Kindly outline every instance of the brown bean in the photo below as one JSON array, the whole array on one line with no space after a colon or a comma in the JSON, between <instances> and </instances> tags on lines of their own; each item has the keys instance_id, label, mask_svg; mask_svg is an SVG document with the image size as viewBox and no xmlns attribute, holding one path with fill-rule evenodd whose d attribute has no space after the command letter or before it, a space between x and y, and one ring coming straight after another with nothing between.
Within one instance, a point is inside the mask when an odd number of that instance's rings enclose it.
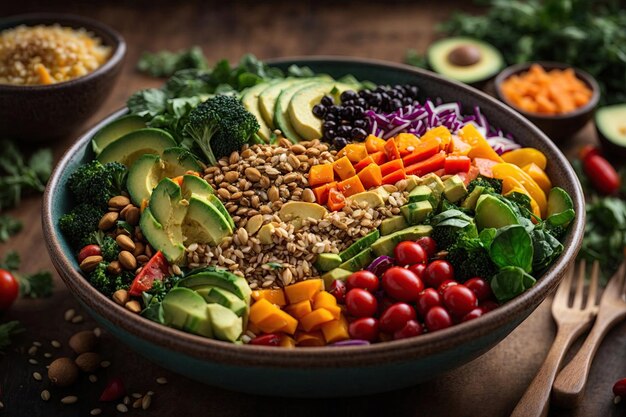
<instances>
[{"instance_id":1,"label":"brown bean","mask_svg":"<svg viewBox=\"0 0 626 417\"><path fill-rule=\"evenodd\" d=\"M92 256L89 256L82 261L80 265L80 269L85 272L90 272L94 270L97 266L97 265L103 261L103 260L102 256L96 255Z\"/></svg>"},{"instance_id":2,"label":"brown bean","mask_svg":"<svg viewBox=\"0 0 626 417\"><path fill-rule=\"evenodd\" d=\"M80 354L75 360L75 364L79 367L78 368L84 372L93 372L100 368L100 363L102 359L98 353L94 352L88 352Z\"/></svg>"},{"instance_id":3,"label":"brown bean","mask_svg":"<svg viewBox=\"0 0 626 417\"><path fill-rule=\"evenodd\" d=\"M130 201L128 197L120 195L113 197L109 200L108 205L111 207L119 209L125 208L126 206L130 204Z\"/></svg>"},{"instance_id":4,"label":"brown bean","mask_svg":"<svg viewBox=\"0 0 626 417\"><path fill-rule=\"evenodd\" d=\"M119 217L119 213L115 212L107 212L100 220L98 226L99 229L105 231L111 229L116 223Z\"/></svg>"},{"instance_id":5,"label":"brown bean","mask_svg":"<svg viewBox=\"0 0 626 417\"><path fill-rule=\"evenodd\" d=\"M49 365L48 372L48 377L53 384L60 387L66 387L75 383L79 375L79 369L75 363L69 358L63 357L55 360Z\"/></svg>"},{"instance_id":6,"label":"brown bean","mask_svg":"<svg viewBox=\"0 0 626 417\"><path fill-rule=\"evenodd\" d=\"M98 340L93 331L89 330L85 330L75 334L70 338L68 343L69 345L75 353L80 354L87 352L93 351L97 344Z\"/></svg>"},{"instance_id":7,"label":"brown bean","mask_svg":"<svg viewBox=\"0 0 626 417\"><path fill-rule=\"evenodd\" d=\"M129 252L134 252L135 248L135 244L132 239L128 236L124 235L117 235L116 240L117 244L124 250L131 251Z\"/></svg>"},{"instance_id":8,"label":"brown bean","mask_svg":"<svg viewBox=\"0 0 626 417\"><path fill-rule=\"evenodd\" d=\"M129 296L128 291L123 289L119 289L113 293L112 297L115 302L120 305L125 305L129 300Z\"/></svg>"},{"instance_id":9,"label":"brown bean","mask_svg":"<svg viewBox=\"0 0 626 417\"><path fill-rule=\"evenodd\" d=\"M140 213L139 208L133 206L133 207L129 208L125 215L126 219L126 222L130 224L132 226L136 226L139 222L140 217Z\"/></svg>"},{"instance_id":10,"label":"brown bean","mask_svg":"<svg viewBox=\"0 0 626 417\"><path fill-rule=\"evenodd\" d=\"M136 259L131 252L127 251L124 250L119 253L118 258L119 261L122 267L128 270L132 270L136 269L137 265L137 261Z\"/></svg>"},{"instance_id":11,"label":"brown bean","mask_svg":"<svg viewBox=\"0 0 626 417\"><path fill-rule=\"evenodd\" d=\"M114 275L119 275L122 271L122 269L119 263L119 261L115 260L111 262L110 262L107 267L107 272Z\"/></svg>"}]
</instances>

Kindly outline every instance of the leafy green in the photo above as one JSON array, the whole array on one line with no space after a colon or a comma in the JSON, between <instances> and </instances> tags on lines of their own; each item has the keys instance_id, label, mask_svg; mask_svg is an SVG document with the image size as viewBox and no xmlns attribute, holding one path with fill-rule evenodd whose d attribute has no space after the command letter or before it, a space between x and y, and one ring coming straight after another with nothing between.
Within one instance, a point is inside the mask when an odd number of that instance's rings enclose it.
<instances>
[{"instance_id":1,"label":"leafy green","mask_svg":"<svg viewBox=\"0 0 626 417\"><path fill-rule=\"evenodd\" d=\"M10 321L5 323L0 324L0 353L3 353L5 349L11 345L11 337L23 332L24 330L19 321Z\"/></svg>"},{"instance_id":2,"label":"leafy green","mask_svg":"<svg viewBox=\"0 0 626 417\"><path fill-rule=\"evenodd\" d=\"M20 220L8 215L0 215L0 243L3 243L9 240L10 237L20 232L23 226L22 222Z\"/></svg>"},{"instance_id":3,"label":"leafy green","mask_svg":"<svg viewBox=\"0 0 626 417\"><path fill-rule=\"evenodd\" d=\"M602 101L609 103L618 103L626 101L626 29L626 10L616 0L602 0L596 1L580 0L487 0L488 9L486 15L474 16L457 12L451 19L441 26L441 30L451 35L470 36L487 42L498 48L509 64L533 61L551 61L564 62L587 71L597 80L602 92Z\"/></svg>"},{"instance_id":4,"label":"leafy green","mask_svg":"<svg viewBox=\"0 0 626 417\"><path fill-rule=\"evenodd\" d=\"M489 247L489 253L490 257L495 264L501 268L508 266L515 266L520 268L527 272L531 272L533 263L533 247L531 237L524 227L520 225L510 225L498 229Z\"/></svg>"},{"instance_id":5,"label":"leafy green","mask_svg":"<svg viewBox=\"0 0 626 417\"><path fill-rule=\"evenodd\" d=\"M484 187L485 192L493 193L498 195L502 193L502 180L486 177L481 175L479 176L468 184L468 193L472 192L476 186L480 186Z\"/></svg>"},{"instance_id":6,"label":"leafy green","mask_svg":"<svg viewBox=\"0 0 626 417\"><path fill-rule=\"evenodd\" d=\"M8 270L12 272L18 270L20 266L21 260L19 254L15 251L9 251L3 261L0 257L0 268Z\"/></svg>"},{"instance_id":7,"label":"leafy green","mask_svg":"<svg viewBox=\"0 0 626 417\"><path fill-rule=\"evenodd\" d=\"M490 284L493 292L499 302L503 302L511 299L517 296L533 286L535 284L536 280L522 269L516 266L507 266L500 269L500 270L491 280Z\"/></svg>"},{"instance_id":8,"label":"leafy green","mask_svg":"<svg viewBox=\"0 0 626 417\"><path fill-rule=\"evenodd\" d=\"M564 248L562 244L555 235L555 233L541 224L538 224L533 230L531 234L534 254L532 270L536 273L540 273L549 267L556 258L560 255Z\"/></svg>"},{"instance_id":9,"label":"leafy green","mask_svg":"<svg viewBox=\"0 0 626 417\"><path fill-rule=\"evenodd\" d=\"M193 46L191 48L175 52L165 51L160 51L155 53L145 52L142 55L137 65L137 69L141 72L146 73L155 77L160 77L171 76L177 71L190 68L199 69L204 69L208 68L208 64L200 46Z\"/></svg>"}]
</instances>

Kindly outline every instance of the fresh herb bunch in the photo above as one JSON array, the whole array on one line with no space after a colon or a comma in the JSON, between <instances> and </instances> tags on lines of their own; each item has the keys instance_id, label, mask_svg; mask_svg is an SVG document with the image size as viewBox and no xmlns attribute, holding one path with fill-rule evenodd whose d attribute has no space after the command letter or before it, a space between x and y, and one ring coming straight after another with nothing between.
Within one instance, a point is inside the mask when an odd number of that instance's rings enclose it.
<instances>
[{"instance_id":1,"label":"fresh herb bunch","mask_svg":"<svg viewBox=\"0 0 626 417\"><path fill-rule=\"evenodd\" d=\"M618 0L487 0L488 11L484 15L474 16L463 13L457 13L439 28L449 35L470 36L487 42L498 48L509 64L533 61L558 61L583 69L595 77L602 91L601 100L609 104L626 101L626 24L626 11Z\"/></svg>"},{"instance_id":2,"label":"fresh herb bunch","mask_svg":"<svg viewBox=\"0 0 626 417\"><path fill-rule=\"evenodd\" d=\"M155 77L165 77L173 75L177 71L184 69L208 69L208 63L199 45L191 48L175 52L167 51L161 51L153 53L148 52L144 52L138 62L137 67L139 71Z\"/></svg>"},{"instance_id":3,"label":"fresh herb bunch","mask_svg":"<svg viewBox=\"0 0 626 417\"><path fill-rule=\"evenodd\" d=\"M6 209L17 206L20 202L22 197L30 192L36 192L40 193L44 191L46 183L51 175L53 157L50 149L40 149L36 151L27 159L13 143L7 140L1 140L0 145L2 151L0 154L0 210Z\"/></svg>"},{"instance_id":4,"label":"fresh herb bunch","mask_svg":"<svg viewBox=\"0 0 626 417\"><path fill-rule=\"evenodd\" d=\"M0 324L0 353L3 353L11 344L11 337L23 332L24 330L19 321L10 321L5 323Z\"/></svg>"},{"instance_id":5,"label":"fresh herb bunch","mask_svg":"<svg viewBox=\"0 0 626 417\"><path fill-rule=\"evenodd\" d=\"M52 274L48 271L42 270L32 274L20 274L18 271L20 267L21 260L19 254L14 251L9 251L5 257L4 260L0 259L0 268L10 271L16 278L20 285L20 293L22 297L35 298L49 297L52 293L53 289L53 281Z\"/></svg>"},{"instance_id":6,"label":"fresh herb bunch","mask_svg":"<svg viewBox=\"0 0 626 417\"><path fill-rule=\"evenodd\" d=\"M9 240L10 237L20 232L23 226L21 221L11 216L7 215L0 215L0 243L3 243Z\"/></svg>"}]
</instances>

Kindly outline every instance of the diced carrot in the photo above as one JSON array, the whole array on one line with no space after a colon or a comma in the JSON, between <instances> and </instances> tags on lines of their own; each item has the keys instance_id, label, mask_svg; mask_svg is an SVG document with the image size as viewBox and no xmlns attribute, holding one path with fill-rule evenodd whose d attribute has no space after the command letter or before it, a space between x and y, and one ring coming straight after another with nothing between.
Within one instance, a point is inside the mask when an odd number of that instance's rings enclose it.
<instances>
[{"instance_id":1,"label":"diced carrot","mask_svg":"<svg viewBox=\"0 0 626 417\"><path fill-rule=\"evenodd\" d=\"M335 187L331 187L329 190L327 205L330 210L335 211L341 210L345 205L345 196Z\"/></svg>"},{"instance_id":2,"label":"diced carrot","mask_svg":"<svg viewBox=\"0 0 626 417\"><path fill-rule=\"evenodd\" d=\"M335 172L342 180L352 177L357 174L350 160L345 156L335 161L332 165Z\"/></svg>"},{"instance_id":3,"label":"diced carrot","mask_svg":"<svg viewBox=\"0 0 626 417\"><path fill-rule=\"evenodd\" d=\"M327 200L328 200L329 190L334 187L336 187L337 182L333 181L333 182L326 184L320 186L313 189L313 191L316 197L316 203L322 205L326 204Z\"/></svg>"},{"instance_id":4,"label":"diced carrot","mask_svg":"<svg viewBox=\"0 0 626 417\"><path fill-rule=\"evenodd\" d=\"M433 172L444 167L446 155L444 151L442 151L437 154L421 162L412 165L405 168L406 174L409 175L413 175L422 176L429 173ZM384 177L383 180L384 183Z\"/></svg>"},{"instance_id":5,"label":"diced carrot","mask_svg":"<svg viewBox=\"0 0 626 417\"><path fill-rule=\"evenodd\" d=\"M389 160L399 159L401 156L398 148L394 139L390 137L386 142L384 149L388 159Z\"/></svg>"},{"instance_id":6,"label":"diced carrot","mask_svg":"<svg viewBox=\"0 0 626 417\"><path fill-rule=\"evenodd\" d=\"M461 172L468 172L471 165L471 161L469 157L465 156L448 156L445 160L444 165L444 169L446 174L455 174Z\"/></svg>"},{"instance_id":7,"label":"diced carrot","mask_svg":"<svg viewBox=\"0 0 626 417\"><path fill-rule=\"evenodd\" d=\"M420 140L414 135L409 133L399 133L394 139L401 156L409 154L420 144Z\"/></svg>"},{"instance_id":8,"label":"diced carrot","mask_svg":"<svg viewBox=\"0 0 626 417\"><path fill-rule=\"evenodd\" d=\"M374 163L371 163L357 174L363 186L366 190L375 187L382 185L382 176L381 167Z\"/></svg>"},{"instance_id":9,"label":"diced carrot","mask_svg":"<svg viewBox=\"0 0 626 417\"><path fill-rule=\"evenodd\" d=\"M338 183L337 186L339 190L346 197L366 191L359 177L355 175L355 176L349 178L345 180Z\"/></svg>"},{"instance_id":10,"label":"diced carrot","mask_svg":"<svg viewBox=\"0 0 626 417\"><path fill-rule=\"evenodd\" d=\"M309 185L313 187L331 182L334 180L334 172L332 164L321 164L317 165L313 165L310 169L309 176Z\"/></svg>"},{"instance_id":11,"label":"diced carrot","mask_svg":"<svg viewBox=\"0 0 626 417\"><path fill-rule=\"evenodd\" d=\"M368 156L368 153L365 144L361 143L350 143L344 147L345 152L345 156L353 163L357 163Z\"/></svg>"},{"instance_id":12,"label":"diced carrot","mask_svg":"<svg viewBox=\"0 0 626 417\"><path fill-rule=\"evenodd\" d=\"M439 140L432 138L422 142L417 146L415 147L414 151L407 155L403 157L403 159L405 166L411 165L429 158L434 155L439 151L440 145Z\"/></svg>"},{"instance_id":13,"label":"diced carrot","mask_svg":"<svg viewBox=\"0 0 626 417\"><path fill-rule=\"evenodd\" d=\"M474 165L478 168L480 175L487 177L493 177L492 168L495 165L499 163L490 159L484 158L474 158Z\"/></svg>"},{"instance_id":14,"label":"diced carrot","mask_svg":"<svg viewBox=\"0 0 626 417\"><path fill-rule=\"evenodd\" d=\"M391 160L388 162L380 166L382 176L385 176L395 171L402 169L404 169L404 163L402 159L394 159L396 160Z\"/></svg>"},{"instance_id":15,"label":"diced carrot","mask_svg":"<svg viewBox=\"0 0 626 417\"><path fill-rule=\"evenodd\" d=\"M372 159L375 164L381 165L387 162L387 157L384 151L380 151L369 155Z\"/></svg>"},{"instance_id":16,"label":"diced carrot","mask_svg":"<svg viewBox=\"0 0 626 417\"><path fill-rule=\"evenodd\" d=\"M365 143L365 145L368 152L369 153L375 153L380 151L384 151L385 141L385 140L374 135L370 135L366 138Z\"/></svg>"},{"instance_id":17,"label":"diced carrot","mask_svg":"<svg viewBox=\"0 0 626 417\"><path fill-rule=\"evenodd\" d=\"M382 183L385 184L389 184L393 185L399 181L406 178L406 174L404 170L400 168L400 170L395 171L387 175L382 178Z\"/></svg>"},{"instance_id":18,"label":"diced carrot","mask_svg":"<svg viewBox=\"0 0 626 417\"><path fill-rule=\"evenodd\" d=\"M371 156L368 156L362 160L355 165L354 166L355 170L357 173L361 171L361 170L369 165L369 164L374 163L374 161Z\"/></svg>"}]
</instances>

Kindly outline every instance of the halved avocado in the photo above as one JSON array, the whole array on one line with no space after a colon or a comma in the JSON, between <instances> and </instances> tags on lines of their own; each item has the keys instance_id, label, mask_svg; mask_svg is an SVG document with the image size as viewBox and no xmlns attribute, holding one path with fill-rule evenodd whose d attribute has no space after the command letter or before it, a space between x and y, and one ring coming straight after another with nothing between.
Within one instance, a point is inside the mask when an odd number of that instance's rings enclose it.
<instances>
[{"instance_id":1,"label":"halved avocado","mask_svg":"<svg viewBox=\"0 0 626 417\"><path fill-rule=\"evenodd\" d=\"M207 303L201 296L194 291L187 288L175 288L166 294L162 302L165 324L169 326L210 338L214 337L211 317L207 309Z\"/></svg>"},{"instance_id":2,"label":"halved avocado","mask_svg":"<svg viewBox=\"0 0 626 417\"><path fill-rule=\"evenodd\" d=\"M176 147L176 143L172 136L164 130L151 128L144 128L127 134L106 146L98 156L97 158L102 164L117 161L129 167L141 156L145 154L155 154L162 155L167 148Z\"/></svg>"},{"instance_id":3,"label":"halved avocado","mask_svg":"<svg viewBox=\"0 0 626 417\"><path fill-rule=\"evenodd\" d=\"M496 75L504 65L504 60L500 52L492 45L476 39L464 37L452 37L436 41L428 47L427 56L428 64L433 71L450 78L469 84L479 83Z\"/></svg>"},{"instance_id":4,"label":"halved avocado","mask_svg":"<svg viewBox=\"0 0 626 417\"><path fill-rule=\"evenodd\" d=\"M241 100L244 107L252 114L256 117L260 127L257 133L261 138L267 142L269 142L272 133L271 128L267 124L261 113L259 103L259 98L262 92L272 84L264 82L251 87L244 92Z\"/></svg>"},{"instance_id":5,"label":"halved avocado","mask_svg":"<svg viewBox=\"0 0 626 417\"><path fill-rule=\"evenodd\" d=\"M150 244L156 249L161 251L169 262L174 263L182 259L185 249L181 241L172 241L168 232L154 217L149 207L146 207L141 216L140 223L140 227L143 234Z\"/></svg>"},{"instance_id":6,"label":"halved avocado","mask_svg":"<svg viewBox=\"0 0 626 417\"><path fill-rule=\"evenodd\" d=\"M127 134L146 127L145 121L142 117L135 115L126 115L106 125L95 134L92 139L92 149L97 156L106 146Z\"/></svg>"},{"instance_id":7,"label":"halved avocado","mask_svg":"<svg viewBox=\"0 0 626 417\"><path fill-rule=\"evenodd\" d=\"M203 270L187 276L179 282L179 286L194 289L200 287L213 286L222 288L236 295L241 299L245 301L250 301L251 290L245 278L242 277L225 270Z\"/></svg>"},{"instance_id":8,"label":"halved avocado","mask_svg":"<svg viewBox=\"0 0 626 417\"><path fill-rule=\"evenodd\" d=\"M165 163L165 175L169 177L173 177L182 175L188 171L200 172L202 169L201 165L191 152L181 147L172 147L164 150L162 158Z\"/></svg>"},{"instance_id":9,"label":"halved avocado","mask_svg":"<svg viewBox=\"0 0 626 417\"><path fill-rule=\"evenodd\" d=\"M302 140L302 139L296 131L290 119L288 108L290 102L296 92L303 88L317 84L317 81L312 81L309 79L306 79L294 84L280 93L276 102L274 113L274 125L281 131L283 136L293 142L296 143Z\"/></svg>"},{"instance_id":10,"label":"halved avocado","mask_svg":"<svg viewBox=\"0 0 626 417\"><path fill-rule=\"evenodd\" d=\"M615 153L620 156L626 156L626 104L618 104L599 108L595 114L595 125L599 136L603 143L610 151Z\"/></svg>"},{"instance_id":11,"label":"halved avocado","mask_svg":"<svg viewBox=\"0 0 626 417\"><path fill-rule=\"evenodd\" d=\"M510 225L519 224L519 220L511 208L494 196L488 194L484 194L479 197L476 204L475 213L475 222L479 231L485 228L499 228Z\"/></svg>"},{"instance_id":12,"label":"halved avocado","mask_svg":"<svg viewBox=\"0 0 626 417\"><path fill-rule=\"evenodd\" d=\"M212 243L216 245L220 243L224 237L232 234L233 230L229 223L215 206L209 202L206 198L201 198L192 194L187 211L185 218L182 224L182 233L186 241L190 243L194 242L203 243Z\"/></svg>"},{"instance_id":13,"label":"halved avocado","mask_svg":"<svg viewBox=\"0 0 626 417\"><path fill-rule=\"evenodd\" d=\"M271 85L260 93L258 105L260 113L267 126L271 129L275 129L276 127L274 123L274 112L277 99L281 92L301 80L296 78L289 78Z\"/></svg>"}]
</instances>

